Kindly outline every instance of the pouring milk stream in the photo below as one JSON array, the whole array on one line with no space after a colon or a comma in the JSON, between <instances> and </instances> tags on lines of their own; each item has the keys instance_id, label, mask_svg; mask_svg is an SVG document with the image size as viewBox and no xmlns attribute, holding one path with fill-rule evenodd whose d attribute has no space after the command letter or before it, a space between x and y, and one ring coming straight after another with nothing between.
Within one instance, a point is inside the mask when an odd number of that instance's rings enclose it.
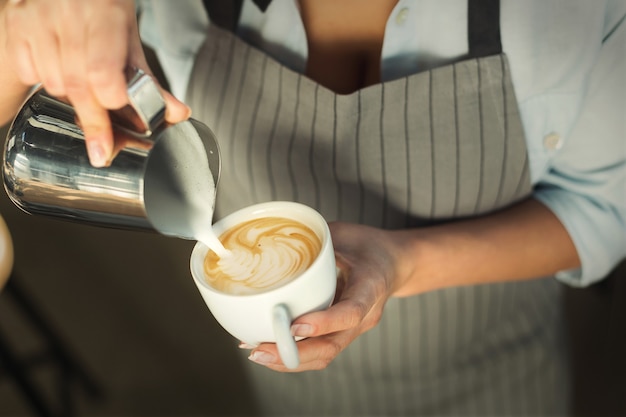
<instances>
[{"instance_id":1,"label":"pouring milk stream","mask_svg":"<svg viewBox=\"0 0 626 417\"><path fill-rule=\"evenodd\" d=\"M221 162L218 145L214 134L207 126L193 119L170 125L164 121L165 102L151 77L137 69L129 69L127 87L130 104L123 109L111 112L116 140L124 139L126 144L109 167L95 168L89 163L83 133L76 121L74 109L66 102L50 95L43 89L37 89L29 96L14 119L7 136L3 154L3 177L6 192L14 203L27 213L47 215L77 222L117 228L155 230L165 235L201 241L221 257L228 254L213 231L212 224L217 184L219 180Z\"/></svg>"},{"instance_id":2,"label":"pouring milk stream","mask_svg":"<svg viewBox=\"0 0 626 417\"><path fill-rule=\"evenodd\" d=\"M319 244L329 232L325 221L315 233L296 223L299 216L286 226L287 235L263 241L261 245L228 244L229 250L224 247L213 229L213 214L221 167L220 153L215 135L207 126L193 119L170 125L164 121L165 102L152 78L140 71L130 72L128 85L129 106L110 113L116 139L125 143L109 167L95 168L90 164L86 149L84 134L77 122L75 112L70 104L50 95L43 89L37 89L27 99L13 121L8 133L3 154L3 177L5 189L11 200L26 213L46 215L82 223L121 228L155 230L162 234L201 242L218 256L215 269L225 272L229 279L242 283L254 276L256 285L249 291L262 291L264 297L255 297L256 303L263 303L266 296L277 302L269 311L262 305L249 319L251 330L258 330L258 321L263 315L267 334L239 339L255 343L265 340L276 340L281 357L288 368L296 368L299 363L298 350L290 330L291 322L297 315L327 307L333 298L336 283L332 243ZM229 297L224 317L233 318L233 311L248 311L251 307L247 296L245 305L233 304L238 297ZM299 213L299 209L284 202L278 205L288 207L290 216ZM203 283L198 285L204 297L220 291L209 291ZM300 284L279 286L297 277ZM264 230L254 225L252 237ZM320 272L329 279L320 281L316 275ZM307 222L318 216L302 215ZM283 295L292 293L294 298L282 299ZM203 270L198 270L198 276L206 275ZM320 257L327 260L314 263Z\"/></svg>"}]
</instances>

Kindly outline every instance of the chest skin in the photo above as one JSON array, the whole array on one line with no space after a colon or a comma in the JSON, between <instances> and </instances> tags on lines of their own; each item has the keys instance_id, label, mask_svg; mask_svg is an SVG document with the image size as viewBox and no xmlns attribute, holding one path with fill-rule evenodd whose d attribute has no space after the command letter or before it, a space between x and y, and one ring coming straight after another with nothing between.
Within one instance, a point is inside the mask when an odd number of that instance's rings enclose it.
<instances>
[{"instance_id":1,"label":"chest skin","mask_svg":"<svg viewBox=\"0 0 626 417\"><path fill-rule=\"evenodd\" d=\"M308 48L308 59L306 69L307 76L322 85L339 94L349 94L361 88L380 82L380 60L386 24L390 14L398 0L299 0L302 18L307 36Z\"/></svg>"}]
</instances>

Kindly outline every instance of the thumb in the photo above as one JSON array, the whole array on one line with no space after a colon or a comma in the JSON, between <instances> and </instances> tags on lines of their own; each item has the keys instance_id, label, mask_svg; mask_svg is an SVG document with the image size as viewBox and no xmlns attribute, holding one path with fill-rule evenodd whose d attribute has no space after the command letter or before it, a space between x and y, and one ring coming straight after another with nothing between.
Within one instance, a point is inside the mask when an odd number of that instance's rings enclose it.
<instances>
[{"instance_id":1,"label":"thumb","mask_svg":"<svg viewBox=\"0 0 626 417\"><path fill-rule=\"evenodd\" d=\"M177 99L170 93L161 87L161 92L163 96L165 103L166 107L165 120L169 123L174 124L186 120L190 117L192 112L189 106Z\"/></svg>"}]
</instances>

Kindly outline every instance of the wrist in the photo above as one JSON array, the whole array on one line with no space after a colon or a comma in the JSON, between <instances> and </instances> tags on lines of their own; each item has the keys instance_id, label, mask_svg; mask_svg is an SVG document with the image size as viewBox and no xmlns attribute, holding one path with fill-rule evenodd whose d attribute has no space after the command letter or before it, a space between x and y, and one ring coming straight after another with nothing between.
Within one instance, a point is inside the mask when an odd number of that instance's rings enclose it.
<instances>
[{"instance_id":1,"label":"wrist","mask_svg":"<svg viewBox=\"0 0 626 417\"><path fill-rule=\"evenodd\" d=\"M442 280L443 276L441 272L442 260L446 258L443 253L444 246L437 244L437 240L428 228L416 229L397 231L396 242L398 242L397 261L397 268L396 272L397 280L392 296L401 297L411 296L441 288L444 284Z\"/></svg>"}]
</instances>

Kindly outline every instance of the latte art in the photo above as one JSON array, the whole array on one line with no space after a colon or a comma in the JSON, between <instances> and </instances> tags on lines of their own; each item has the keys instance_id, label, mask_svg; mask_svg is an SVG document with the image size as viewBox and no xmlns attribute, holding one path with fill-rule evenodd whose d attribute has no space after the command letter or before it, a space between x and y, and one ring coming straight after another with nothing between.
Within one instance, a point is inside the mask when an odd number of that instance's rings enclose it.
<instances>
[{"instance_id":1,"label":"latte art","mask_svg":"<svg viewBox=\"0 0 626 417\"><path fill-rule=\"evenodd\" d=\"M204 261L204 267L207 283L219 291L235 294L253 294L273 289L290 281L309 268L321 250L321 239L307 226L291 219L275 217L268 217L248 221L233 227L222 234L219 239L230 254L221 258L210 250Z\"/></svg>"}]
</instances>

